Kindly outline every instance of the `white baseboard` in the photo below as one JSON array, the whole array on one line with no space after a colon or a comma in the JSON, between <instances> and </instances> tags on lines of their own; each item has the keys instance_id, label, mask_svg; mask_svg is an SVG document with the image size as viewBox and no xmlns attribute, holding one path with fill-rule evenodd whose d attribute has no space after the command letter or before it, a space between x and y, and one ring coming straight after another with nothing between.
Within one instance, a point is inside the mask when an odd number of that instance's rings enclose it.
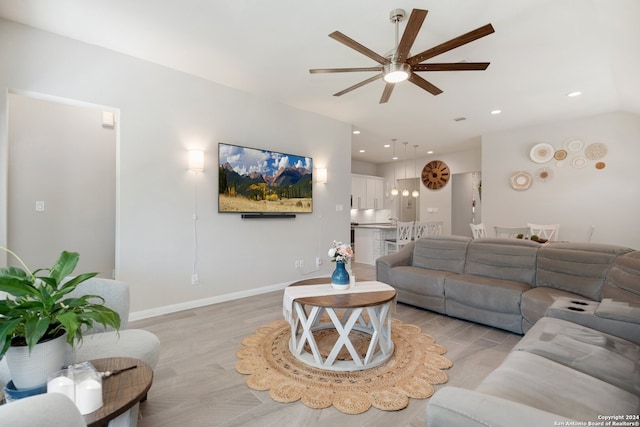
<instances>
[{"instance_id":1,"label":"white baseboard","mask_svg":"<svg viewBox=\"0 0 640 427\"><path fill-rule=\"evenodd\" d=\"M145 310L130 313L129 318L129 322L135 321L172 313L195 308L232 300L258 295L283 289L288 286L290 282L259 288L202 299L196 300Z\"/></svg>"}]
</instances>

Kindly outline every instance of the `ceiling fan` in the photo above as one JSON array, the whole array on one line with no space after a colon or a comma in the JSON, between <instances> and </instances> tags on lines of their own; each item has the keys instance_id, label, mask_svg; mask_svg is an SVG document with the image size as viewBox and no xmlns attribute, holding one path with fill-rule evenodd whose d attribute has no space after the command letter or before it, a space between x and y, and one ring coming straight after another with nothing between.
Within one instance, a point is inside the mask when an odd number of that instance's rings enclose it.
<instances>
[{"instance_id":1,"label":"ceiling fan","mask_svg":"<svg viewBox=\"0 0 640 427\"><path fill-rule=\"evenodd\" d=\"M399 24L406 15L404 9L395 9L390 12L390 21L395 24L396 36L396 42L395 49L389 54L383 57L338 31L329 34L330 37L374 60L381 65L372 67L346 68L314 69L309 70L311 74L320 73L360 72L376 71L379 73L348 88L334 94L334 96L340 96L381 78L385 80L386 84L379 103L387 103L396 84L407 80L434 95L441 94L442 90L418 75L416 72L429 71L455 71L484 70L489 66L490 62L467 62L422 64L424 61L488 35L494 32L492 25L488 24L412 56L409 52L426 17L428 10L413 9L402 37L398 43L398 30Z\"/></svg>"}]
</instances>

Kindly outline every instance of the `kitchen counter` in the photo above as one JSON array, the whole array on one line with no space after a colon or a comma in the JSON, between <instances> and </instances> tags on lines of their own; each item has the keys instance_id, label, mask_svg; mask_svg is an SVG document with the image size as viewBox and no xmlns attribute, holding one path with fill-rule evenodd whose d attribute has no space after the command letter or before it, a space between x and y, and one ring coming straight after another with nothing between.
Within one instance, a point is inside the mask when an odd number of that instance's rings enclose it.
<instances>
[{"instance_id":1,"label":"kitchen counter","mask_svg":"<svg viewBox=\"0 0 640 427\"><path fill-rule=\"evenodd\" d=\"M371 265L375 265L376 259L385 254L385 239L395 238L396 234L396 227L390 223L363 223L351 226L354 231L354 246L355 262L363 263Z\"/></svg>"},{"instance_id":2,"label":"kitchen counter","mask_svg":"<svg viewBox=\"0 0 640 427\"><path fill-rule=\"evenodd\" d=\"M358 224L352 224L351 227L354 228L367 228L380 229L384 229L386 230L391 229L395 230L397 226L390 224L392 223L360 223Z\"/></svg>"}]
</instances>

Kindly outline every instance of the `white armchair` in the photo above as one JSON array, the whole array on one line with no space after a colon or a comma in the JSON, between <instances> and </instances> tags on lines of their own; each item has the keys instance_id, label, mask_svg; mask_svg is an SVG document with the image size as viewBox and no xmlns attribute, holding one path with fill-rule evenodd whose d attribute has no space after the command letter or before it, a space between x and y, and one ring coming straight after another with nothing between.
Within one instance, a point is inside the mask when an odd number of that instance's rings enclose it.
<instances>
[{"instance_id":1,"label":"white armchair","mask_svg":"<svg viewBox=\"0 0 640 427\"><path fill-rule=\"evenodd\" d=\"M110 279L92 278L80 284L70 295L75 296L90 294L98 295L105 299L104 305L119 313L121 320L120 332L108 331L101 325L95 325L89 334L85 334L82 343L73 348L73 354L70 360L76 362L109 357L130 357L145 361L153 370L158 363L160 343L158 338L150 332L138 329L128 329L128 321L130 301L129 296L129 286L124 282Z\"/></svg>"},{"instance_id":2,"label":"white armchair","mask_svg":"<svg viewBox=\"0 0 640 427\"><path fill-rule=\"evenodd\" d=\"M15 427L48 427L52 426L61 427L87 427L84 418L71 400L67 396L57 393L38 395L26 398L0 406L0 419L3 425Z\"/></svg>"},{"instance_id":3,"label":"white armchair","mask_svg":"<svg viewBox=\"0 0 640 427\"><path fill-rule=\"evenodd\" d=\"M90 294L101 296L105 300L104 305L117 312L121 318L121 327L119 331L107 330L101 325L97 325L90 331L84 333L83 341L73 349L69 346L67 357L67 364L102 358L117 357L130 357L145 361L153 370L157 364L159 358L160 342L156 335L146 330L134 329L128 329L129 303L129 286L121 281L94 277L80 284L70 295L75 296ZM1 391L10 380L5 360L0 360L0 389ZM7 420L5 410L16 402L0 406L0 419ZM44 405L43 408L32 406L34 412L48 411L49 405ZM18 426L23 425L37 426L46 424L25 424L10 422L6 425ZM54 423L49 425L59 425L70 426L78 424L60 424ZM10 413L20 413L19 408L13 407L16 411ZM33 397L25 399L31 401Z\"/></svg>"}]
</instances>

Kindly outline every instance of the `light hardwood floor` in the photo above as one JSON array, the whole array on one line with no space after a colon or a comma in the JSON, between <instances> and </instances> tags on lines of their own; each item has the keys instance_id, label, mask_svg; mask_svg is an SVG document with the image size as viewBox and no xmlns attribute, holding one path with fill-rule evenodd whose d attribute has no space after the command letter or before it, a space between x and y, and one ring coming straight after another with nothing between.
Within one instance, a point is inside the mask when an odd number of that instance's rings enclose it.
<instances>
[{"instance_id":1,"label":"light hardwood floor","mask_svg":"<svg viewBox=\"0 0 640 427\"><path fill-rule=\"evenodd\" d=\"M411 399L409 406L400 412L386 412L373 408L361 415L346 415L332 408L321 410L310 409L300 402L281 404L270 399L268 393L251 390L245 384L245 376L237 373L234 368L237 359L235 353L241 346L241 338L252 334L257 327L282 318L282 291L269 293L133 322L128 327L146 329L156 334L161 339L161 354L147 401L141 404L139 427L178 426L182 427L209 426L329 426L333 427L350 426L424 426L425 410L428 400ZM447 371L449 378L447 385L473 388L501 362L521 336L508 332L448 317L399 303L395 317L406 323L416 324L448 349L446 356L453 361L453 367ZM354 263L354 273L359 280L375 280L375 269L371 266ZM446 385L437 385L436 390Z\"/></svg>"}]
</instances>

